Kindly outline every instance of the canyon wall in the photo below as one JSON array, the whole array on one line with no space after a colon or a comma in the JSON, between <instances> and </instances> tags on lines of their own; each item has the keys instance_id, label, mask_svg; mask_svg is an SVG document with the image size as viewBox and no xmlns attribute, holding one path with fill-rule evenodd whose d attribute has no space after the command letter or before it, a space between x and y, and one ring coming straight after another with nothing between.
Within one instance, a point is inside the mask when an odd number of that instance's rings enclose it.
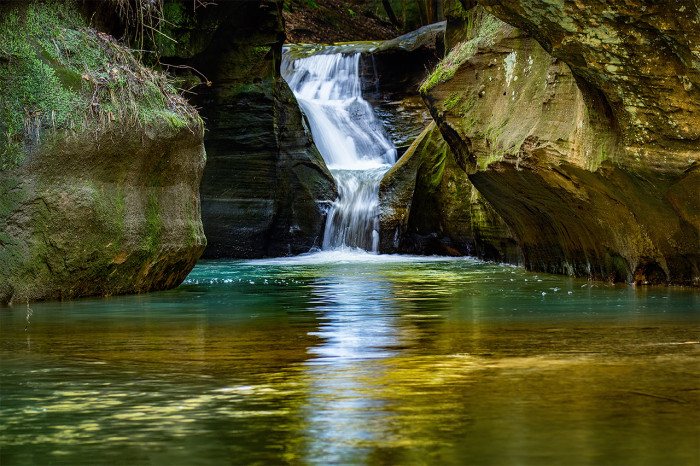
<instances>
[{"instance_id":1,"label":"canyon wall","mask_svg":"<svg viewBox=\"0 0 700 466\"><path fill-rule=\"evenodd\" d=\"M204 140L207 153L207 163L202 180L202 218L208 243L203 257L257 257L299 254L321 244L326 206L336 198L335 184L311 138L310 133L293 95L280 73L282 46L285 38L280 1L260 0L241 2L223 2L193 9L192 2L173 0L165 3L162 33L178 42L156 35L154 48L164 62L183 79L200 84L192 89L191 102L198 107L207 127Z\"/></svg>"},{"instance_id":2,"label":"canyon wall","mask_svg":"<svg viewBox=\"0 0 700 466\"><path fill-rule=\"evenodd\" d=\"M699 19L693 1L630 5L626 2L515 2L482 0L482 6L463 8L472 2L447 2L465 32L447 36L460 39L420 89L440 132L479 193L495 208L516 238L528 269L607 280L646 283L700 284L700 214L698 158L700 154Z\"/></svg>"}]
</instances>

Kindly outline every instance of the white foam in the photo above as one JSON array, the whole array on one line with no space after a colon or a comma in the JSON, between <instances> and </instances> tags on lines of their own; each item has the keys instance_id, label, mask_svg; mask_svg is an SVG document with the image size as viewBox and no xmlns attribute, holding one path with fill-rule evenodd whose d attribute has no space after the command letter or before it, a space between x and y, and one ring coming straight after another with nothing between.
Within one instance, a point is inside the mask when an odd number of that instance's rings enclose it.
<instances>
[{"instance_id":1,"label":"white foam","mask_svg":"<svg viewBox=\"0 0 700 466\"><path fill-rule=\"evenodd\" d=\"M450 261L476 261L476 259L468 257L434 256L401 255L395 254L379 254L373 253L357 248L345 248L316 251L291 257L285 257L265 259L255 259L244 262L253 265L312 265L335 264L364 264L413 263L445 262Z\"/></svg>"}]
</instances>

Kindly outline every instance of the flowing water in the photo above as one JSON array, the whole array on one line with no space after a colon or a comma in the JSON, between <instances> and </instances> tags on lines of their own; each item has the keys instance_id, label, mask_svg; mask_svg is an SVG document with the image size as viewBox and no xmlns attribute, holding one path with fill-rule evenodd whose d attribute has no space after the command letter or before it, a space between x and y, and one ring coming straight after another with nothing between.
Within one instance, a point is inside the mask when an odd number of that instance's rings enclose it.
<instances>
[{"instance_id":1,"label":"flowing water","mask_svg":"<svg viewBox=\"0 0 700 466\"><path fill-rule=\"evenodd\" d=\"M342 47L320 48L310 55L301 53L302 49L288 50L283 57L282 71L307 118L315 142L338 186L339 197L332 206L328 214L323 243L323 250L349 248L357 248L376 252L378 245L378 189L381 178L395 161L396 151L368 102L362 98L359 71L359 53L342 54Z\"/></svg>"},{"instance_id":2,"label":"flowing water","mask_svg":"<svg viewBox=\"0 0 700 466\"><path fill-rule=\"evenodd\" d=\"M285 259L200 262L181 287L170 291L134 296L31 304L31 317L25 304L0 309L0 464L264 464L697 465L700 460L700 394L699 295L695 290L615 286L528 272L519 268L464 259L354 254L331 251Z\"/></svg>"}]
</instances>

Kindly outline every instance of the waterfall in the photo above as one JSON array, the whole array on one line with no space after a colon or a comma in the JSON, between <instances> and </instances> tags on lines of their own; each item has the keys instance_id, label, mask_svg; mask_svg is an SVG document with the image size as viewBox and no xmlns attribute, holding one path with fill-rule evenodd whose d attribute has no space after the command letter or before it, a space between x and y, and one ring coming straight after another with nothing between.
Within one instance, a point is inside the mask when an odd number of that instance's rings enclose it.
<instances>
[{"instance_id":1,"label":"waterfall","mask_svg":"<svg viewBox=\"0 0 700 466\"><path fill-rule=\"evenodd\" d=\"M378 189L381 178L395 161L396 151L368 102L362 98L359 71L359 54L328 53L328 48L319 52L305 57L287 52L283 55L282 72L295 95L308 120L315 143L334 177L340 194L328 213L323 244L323 250L350 247L376 252L378 247Z\"/></svg>"}]
</instances>

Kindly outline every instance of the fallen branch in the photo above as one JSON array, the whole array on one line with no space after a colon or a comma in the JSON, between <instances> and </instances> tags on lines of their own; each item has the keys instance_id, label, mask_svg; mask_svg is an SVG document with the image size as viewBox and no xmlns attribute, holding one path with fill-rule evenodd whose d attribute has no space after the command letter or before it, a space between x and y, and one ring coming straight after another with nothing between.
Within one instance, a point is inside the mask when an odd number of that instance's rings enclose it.
<instances>
[{"instance_id":1,"label":"fallen branch","mask_svg":"<svg viewBox=\"0 0 700 466\"><path fill-rule=\"evenodd\" d=\"M151 26L147 24L142 25L161 35L168 39L177 44L179 42L164 33L158 29Z\"/></svg>"},{"instance_id":2,"label":"fallen branch","mask_svg":"<svg viewBox=\"0 0 700 466\"><path fill-rule=\"evenodd\" d=\"M204 79L207 86L208 87L212 86L212 82L202 73L195 68L191 66L187 65L175 65L167 64L160 62L161 65L170 68L170 67L174 68L183 69L190 69L197 73L198 74Z\"/></svg>"}]
</instances>

